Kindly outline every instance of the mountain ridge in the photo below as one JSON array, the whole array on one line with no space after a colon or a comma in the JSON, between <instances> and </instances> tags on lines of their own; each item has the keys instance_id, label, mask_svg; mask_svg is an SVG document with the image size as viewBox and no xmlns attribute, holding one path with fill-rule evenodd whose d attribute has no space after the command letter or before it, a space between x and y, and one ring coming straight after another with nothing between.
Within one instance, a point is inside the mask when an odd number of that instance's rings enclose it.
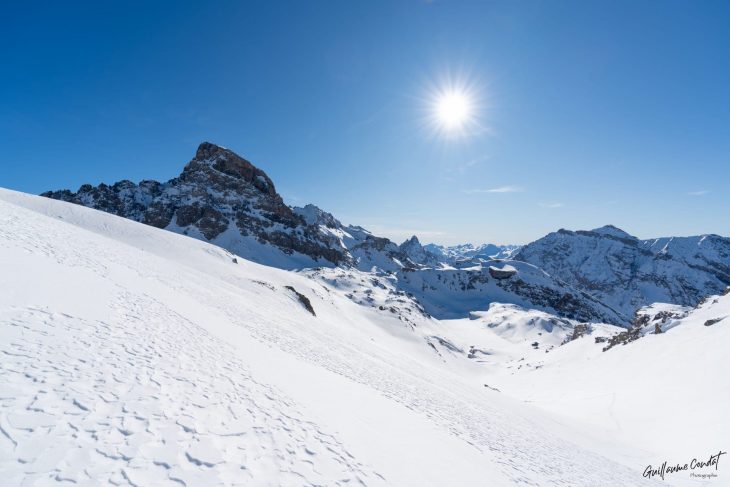
<instances>
[{"instance_id":1,"label":"mountain ridge","mask_svg":"<svg viewBox=\"0 0 730 487\"><path fill-rule=\"evenodd\" d=\"M610 227L610 232L595 231L573 231L561 229L522 247L515 255L515 259L531 263L541 268L572 286L590 293L605 303L629 315L642 307L655 302L665 302L694 307L704 296L720 293L730 282L730 238L713 235L705 235L689 237L668 237L655 239L641 240L615 227Z\"/></svg>"}]
</instances>

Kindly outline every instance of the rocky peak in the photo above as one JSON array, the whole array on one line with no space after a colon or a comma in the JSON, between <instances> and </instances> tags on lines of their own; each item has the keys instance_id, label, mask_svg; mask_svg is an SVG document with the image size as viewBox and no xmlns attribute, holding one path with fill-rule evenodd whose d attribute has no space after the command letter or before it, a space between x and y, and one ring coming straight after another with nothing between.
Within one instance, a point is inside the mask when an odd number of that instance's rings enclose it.
<instances>
[{"instance_id":1,"label":"rocky peak","mask_svg":"<svg viewBox=\"0 0 730 487\"><path fill-rule=\"evenodd\" d=\"M197 172L213 169L228 176L246 181L263 193L273 196L277 194L273 183L266 173L232 151L209 142L203 142L199 146L194 157L185 167L181 176L183 178Z\"/></svg>"},{"instance_id":2,"label":"rocky peak","mask_svg":"<svg viewBox=\"0 0 730 487\"><path fill-rule=\"evenodd\" d=\"M422 247L419 240L415 234L401 244L400 247L402 249L419 249Z\"/></svg>"},{"instance_id":3,"label":"rocky peak","mask_svg":"<svg viewBox=\"0 0 730 487\"><path fill-rule=\"evenodd\" d=\"M438 264L438 256L432 253L423 247L417 237L414 235L399 245L398 249L401 254L401 258L406 262L409 262L410 265L423 266L434 266Z\"/></svg>"}]
</instances>

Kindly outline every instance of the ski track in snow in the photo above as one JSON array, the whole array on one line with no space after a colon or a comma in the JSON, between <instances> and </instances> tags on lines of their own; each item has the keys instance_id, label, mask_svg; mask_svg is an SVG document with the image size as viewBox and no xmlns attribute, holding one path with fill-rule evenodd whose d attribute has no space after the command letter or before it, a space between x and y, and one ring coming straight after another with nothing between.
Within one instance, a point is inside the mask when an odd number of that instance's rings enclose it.
<instances>
[{"instance_id":1,"label":"ski track in snow","mask_svg":"<svg viewBox=\"0 0 730 487\"><path fill-rule=\"evenodd\" d=\"M371 467L354 459L337 439L301 416L293 402L248 373L244 357L238 357L234 348L163 303L137 290L120 287L107 320L94 321L55 312L42 306L2 309L0 345L0 468L10 485L71 483L97 485L99 481L132 485L378 485L388 482ZM485 461L493 461L513 486L623 486L656 485L643 479L640 473L556 437L522 414L509 411L497 393L478 395L424 369L417 362L362 343L349 342L349 336L300 326L296 317L272 320L262 308L240 305L241 293L235 276L226 283L203 272L180 265L161 265L159 257L0 201L0 246L16 247L68 267L82 267L104 278L110 265L125 267L141 281L151 280L225 315L232 325L243 328L257 340L379 391L382 395L416 412L485 453Z\"/></svg>"}]
</instances>

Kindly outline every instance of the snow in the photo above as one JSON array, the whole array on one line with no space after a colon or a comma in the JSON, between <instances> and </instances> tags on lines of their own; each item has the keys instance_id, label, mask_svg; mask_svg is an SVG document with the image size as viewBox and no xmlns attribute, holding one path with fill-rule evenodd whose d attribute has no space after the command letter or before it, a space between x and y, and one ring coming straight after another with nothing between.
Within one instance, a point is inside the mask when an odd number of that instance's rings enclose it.
<instances>
[{"instance_id":1,"label":"snow","mask_svg":"<svg viewBox=\"0 0 730 487\"><path fill-rule=\"evenodd\" d=\"M730 315L728 296L709 301L664 334L647 336L604 353L593 339L619 330L609 325L592 324L590 334L561 346L578 323L541 311L496 302L458 320L438 320L419 311L417 302L398 287L398 276L328 268L297 273L256 264L210 244L72 204L0 189L0 407L0 467L5 485L66 483L140 485L379 485L409 486L478 485L600 486L679 485L688 478L675 475L662 484L642 478L646 464L708 453L730 436L724 408L730 401L728 381L716 363L729 342L727 320L704 327L705 321ZM309 298L317 316L307 312L285 287L290 286ZM535 272L526 264L514 263L521 273Z\"/></svg>"},{"instance_id":2,"label":"snow","mask_svg":"<svg viewBox=\"0 0 730 487\"><path fill-rule=\"evenodd\" d=\"M528 373L511 375L500 372L491 381L505 393L520 397L535 406L570 419L598 438L618 438L633 445L643 458L643 465L660 464L665 460L682 463L727 450L730 436L730 423L726 418L726 410L730 400L730 383L722 365L724 352L730 339L730 327L726 326L730 315L730 295L709 299L663 334L648 334L634 342L602 352L600 344L595 344L589 335L547 353ZM692 481L688 472L667 477L667 481L680 485L703 485ZM720 470L718 486L727 481ZM708 320L726 319L706 327Z\"/></svg>"}]
</instances>

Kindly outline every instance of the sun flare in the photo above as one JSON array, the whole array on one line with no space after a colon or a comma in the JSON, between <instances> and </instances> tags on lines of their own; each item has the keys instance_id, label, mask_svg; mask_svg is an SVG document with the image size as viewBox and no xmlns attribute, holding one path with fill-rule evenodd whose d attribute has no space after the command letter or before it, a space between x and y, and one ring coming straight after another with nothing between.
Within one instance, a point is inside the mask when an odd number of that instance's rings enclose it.
<instances>
[{"instance_id":1,"label":"sun flare","mask_svg":"<svg viewBox=\"0 0 730 487\"><path fill-rule=\"evenodd\" d=\"M461 80L446 79L434 84L427 90L427 105L429 112L427 116L427 121L431 130L445 139L454 139L468 136L483 132L481 117L483 111L481 90L476 83Z\"/></svg>"},{"instance_id":2,"label":"sun flare","mask_svg":"<svg viewBox=\"0 0 730 487\"><path fill-rule=\"evenodd\" d=\"M449 92L441 95L436 102L436 116L440 124L447 130L456 130L462 128L469 119L472 109L470 101L465 94L457 92Z\"/></svg>"}]
</instances>

